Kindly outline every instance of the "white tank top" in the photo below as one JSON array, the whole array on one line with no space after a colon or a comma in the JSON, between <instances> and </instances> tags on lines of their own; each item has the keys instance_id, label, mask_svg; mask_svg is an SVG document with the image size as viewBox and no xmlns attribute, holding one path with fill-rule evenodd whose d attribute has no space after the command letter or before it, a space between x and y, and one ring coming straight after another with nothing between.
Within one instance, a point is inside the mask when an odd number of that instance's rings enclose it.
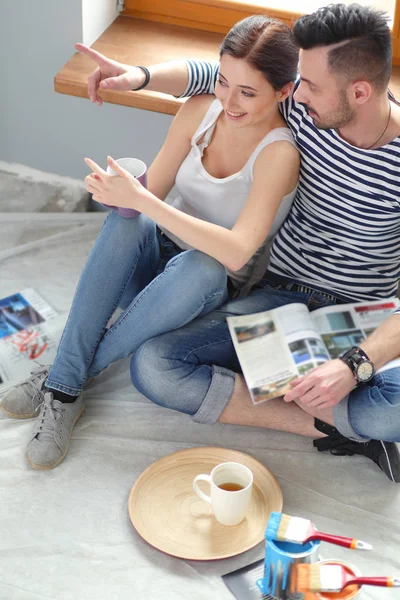
<instances>
[{"instance_id":1,"label":"white tank top","mask_svg":"<svg viewBox=\"0 0 400 600\"><path fill-rule=\"evenodd\" d=\"M256 158L264 147L276 141L284 140L296 145L288 128L284 127L277 128L268 133L258 145L242 169L238 172L222 179L216 178L208 173L202 163L203 152L211 140L218 117L223 109L219 100L215 99L211 104L191 141L191 149L177 172L175 186L165 202L187 214L229 229L233 227L248 198L253 179L253 169ZM268 263L269 249L274 236L283 222L291 206L296 192L296 188L283 198L266 240L246 264L239 271L231 272L227 268L227 272L237 290L248 289L261 279ZM189 245L166 229L161 228L164 233L182 249L191 249ZM202 143L198 143L203 138Z\"/></svg>"}]
</instances>

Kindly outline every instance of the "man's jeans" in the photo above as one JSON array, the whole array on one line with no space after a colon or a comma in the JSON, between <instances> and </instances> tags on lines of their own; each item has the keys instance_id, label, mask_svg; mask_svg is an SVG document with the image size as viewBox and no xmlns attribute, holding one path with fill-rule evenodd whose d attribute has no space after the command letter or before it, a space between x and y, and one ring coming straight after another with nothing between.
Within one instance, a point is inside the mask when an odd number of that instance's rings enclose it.
<instances>
[{"instance_id":1,"label":"man's jeans","mask_svg":"<svg viewBox=\"0 0 400 600\"><path fill-rule=\"evenodd\" d=\"M304 303L311 310L338 303L343 303L346 299L336 299L327 293L309 290L298 291L299 286L289 283L279 283L267 279L246 298L232 301L178 330L167 333L145 343L133 356L131 362L131 378L136 388L155 403L191 415L194 421L205 423L216 422L230 399L234 386L235 373L241 371L226 322L228 316L248 314L272 309L289 303L298 302ZM388 441L400 441L400 369L395 368L376 375L369 383L358 387L337 405L334 410L335 424L342 434L356 440L378 439Z\"/></svg>"},{"instance_id":2,"label":"man's jeans","mask_svg":"<svg viewBox=\"0 0 400 600\"><path fill-rule=\"evenodd\" d=\"M111 363L131 354L150 338L187 324L196 317L210 312L228 299L226 268L213 258L196 250L182 251L156 228L155 223L143 214L136 218L126 219L111 210L89 256L77 287L69 316L60 342L56 359L50 371L46 386L73 395L79 394L86 379L99 373ZM118 306L124 311L108 329L107 325Z\"/></svg>"}]
</instances>

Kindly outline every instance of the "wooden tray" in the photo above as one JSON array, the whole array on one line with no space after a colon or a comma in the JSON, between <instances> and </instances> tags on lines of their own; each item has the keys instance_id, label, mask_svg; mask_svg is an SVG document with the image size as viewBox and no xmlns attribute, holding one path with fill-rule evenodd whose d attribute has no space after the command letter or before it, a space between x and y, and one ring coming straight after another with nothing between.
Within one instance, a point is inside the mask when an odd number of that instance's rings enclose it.
<instances>
[{"instance_id":1,"label":"wooden tray","mask_svg":"<svg viewBox=\"0 0 400 600\"><path fill-rule=\"evenodd\" d=\"M271 511L281 512L283 502L281 489L272 473L261 463L247 454L233 450L215 447L201 447L178 451L160 459L151 465L139 476L131 490L128 503L129 515L136 530L149 544L170 555L190 560L213 560L231 557L241 553L255 546L264 539L264 533ZM193 490L192 484L195 476L201 473L209 474L218 463L231 461L238 462L250 468L254 477L253 492L248 514L240 524L235 526L225 526L218 523L212 513L210 505L199 498ZM204 482L204 490L209 494L209 486Z\"/></svg>"}]
</instances>

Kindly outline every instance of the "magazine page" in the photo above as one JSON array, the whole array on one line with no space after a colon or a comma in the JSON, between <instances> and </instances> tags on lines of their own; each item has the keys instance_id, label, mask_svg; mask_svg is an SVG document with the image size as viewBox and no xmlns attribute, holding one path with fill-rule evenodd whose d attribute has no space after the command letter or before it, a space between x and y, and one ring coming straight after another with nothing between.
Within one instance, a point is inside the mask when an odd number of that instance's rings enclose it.
<instances>
[{"instance_id":1,"label":"magazine page","mask_svg":"<svg viewBox=\"0 0 400 600\"><path fill-rule=\"evenodd\" d=\"M222 576L224 582L237 600L274 600L272 596L263 594L257 586L256 581L264 577L264 560L262 559L258 561L240 569L226 574Z\"/></svg>"},{"instance_id":2,"label":"magazine page","mask_svg":"<svg viewBox=\"0 0 400 600\"><path fill-rule=\"evenodd\" d=\"M48 364L53 361L58 343L65 321L65 316L59 316L35 290L30 288L0 299L0 396L12 386L29 376L32 369L40 365Z\"/></svg>"},{"instance_id":3,"label":"magazine page","mask_svg":"<svg viewBox=\"0 0 400 600\"><path fill-rule=\"evenodd\" d=\"M22 291L0 299L0 340L10 335L23 330L30 326L41 323L57 316L57 314L37 292L31 288Z\"/></svg>"},{"instance_id":4,"label":"magazine page","mask_svg":"<svg viewBox=\"0 0 400 600\"><path fill-rule=\"evenodd\" d=\"M314 325L307 307L300 303L294 303L272 310L254 314L227 318L228 325L247 386L254 404L258 404L276 397L281 397L291 389L290 382L322 362L329 360L329 355Z\"/></svg>"},{"instance_id":5,"label":"magazine page","mask_svg":"<svg viewBox=\"0 0 400 600\"><path fill-rule=\"evenodd\" d=\"M23 330L8 336L0 340L0 397L9 389L15 385L28 377L33 369L42 365L48 365L52 363L55 357L58 344L60 338L66 321L66 317L60 315L48 321L45 321L37 325L33 325Z\"/></svg>"},{"instance_id":6,"label":"magazine page","mask_svg":"<svg viewBox=\"0 0 400 600\"><path fill-rule=\"evenodd\" d=\"M354 346L358 346L382 323L388 318L400 304L399 298L367 302L337 305L321 308L310 314L329 352L331 358L336 358ZM400 358L389 362L377 371L380 372L400 365Z\"/></svg>"}]
</instances>

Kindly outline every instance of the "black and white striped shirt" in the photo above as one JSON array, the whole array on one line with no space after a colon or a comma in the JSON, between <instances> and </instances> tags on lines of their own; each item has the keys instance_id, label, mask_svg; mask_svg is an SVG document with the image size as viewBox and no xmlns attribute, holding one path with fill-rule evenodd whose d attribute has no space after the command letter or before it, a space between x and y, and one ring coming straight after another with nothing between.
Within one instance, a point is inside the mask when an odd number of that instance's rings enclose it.
<instances>
[{"instance_id":1,"label":"black and white striped shirt","mask_svg":"<svg viewBox=\"0 0 400 600\"><path fill-rule=\"evenodd\" d=\"M301 152L301 164L298 191L289 215L276 236L271 252L269 270L294 282L330 292L355 301L376 300L396 296L400 271L400 137L375 150L359 149L342 140L335 130L318 130L304 108L290 97L283 106L282 111ZM219 64L188 60L189 83L183 96L205 93L214 93Z\"/></svg>"}]
</instances>

